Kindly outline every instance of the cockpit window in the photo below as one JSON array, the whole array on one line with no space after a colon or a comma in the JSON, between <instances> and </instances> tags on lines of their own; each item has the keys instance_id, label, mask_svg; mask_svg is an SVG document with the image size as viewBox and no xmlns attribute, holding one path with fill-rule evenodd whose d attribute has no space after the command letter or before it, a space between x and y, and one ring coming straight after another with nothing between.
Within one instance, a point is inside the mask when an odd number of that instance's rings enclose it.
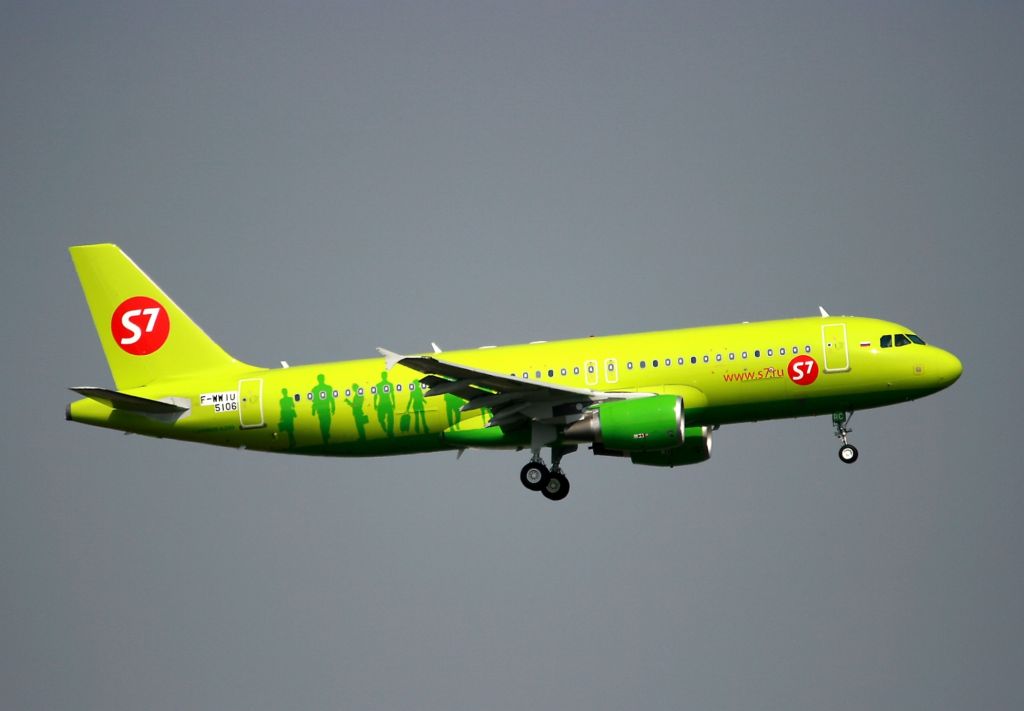
<instances>
[{"instance_id":1,"label":"cockpit window","mask_svg":"<svg viewBox=\"0 0 1024 711\"><path fill-rule=\"evenodd\" d=\"M906 346L912 344L925 345L925 341L915 334L907 334L883 335L880 339L880 347L885 348ZM895 337L895 344L893 340Z\"/></svg>"}]
</instances>

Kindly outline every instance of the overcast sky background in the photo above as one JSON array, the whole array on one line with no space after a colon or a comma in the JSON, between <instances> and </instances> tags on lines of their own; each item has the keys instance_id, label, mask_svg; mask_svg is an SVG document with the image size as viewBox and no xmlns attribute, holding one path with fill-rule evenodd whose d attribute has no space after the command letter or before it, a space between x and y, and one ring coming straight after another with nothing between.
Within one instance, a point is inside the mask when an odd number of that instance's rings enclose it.
<instances>
[{"instance_id":1,"label":"overcast sky background","mask_svg":"<svg viewBox=\"0 0 1024 711\"><path fill-rule=\"evenodd\" d=\"M1024 707L1024 574L1020 440L1024 201L1024 6L1016 2L712 3L3 3L0 27L0 295L6 389L0 486L0 706L19 709L348 708L377 709L1018 709ZM237 358L266 365L366 357L379 345L401 351L480 345L814 314L818 309L898 320L962 358L966 373L952 389L915 403L860 413L852 421L860 462L841 465L828 418L730 426L717 433L711 462L664 471L579 453L565 460L574 490L560 505L524 491L516 477L525 454L476 452L364 460L289 458L154 440L64 422L67 385L112 385L66 247L117 242Z\"/></svg>"}]
</instances>

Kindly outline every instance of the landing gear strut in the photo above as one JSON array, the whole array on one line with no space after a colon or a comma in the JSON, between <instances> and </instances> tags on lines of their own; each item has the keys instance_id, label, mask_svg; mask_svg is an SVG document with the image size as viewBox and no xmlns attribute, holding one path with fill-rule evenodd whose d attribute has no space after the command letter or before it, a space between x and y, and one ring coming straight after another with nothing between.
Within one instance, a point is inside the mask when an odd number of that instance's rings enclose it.
<instances>
[{"instance_id":1,"label":"landing gear strut","mask_svg":"<svg viewBox=\"0 0 1024 711\"><path fill-rule=\"evenodd\" d=\"M545 498L554 501L560 501L568 495L570 488L570 484L559 464L563 456L576 450L576 446L563 447L552 446L552 466L550 471L541 458L539 452L535 452L530 462L522 468L520 476L521 482L528 490L541 492Z\"/></svg>"},{"instance_id":2,"label":"landing gear strut","mask_svg":"<svg viewBox=\"0 0 1024 711\"><path fill-rule=\"evenodd\" d=\"M852 419L853 413L840 412L833 414L833 421L835 436L843 442L838 453L840 460L845 463L852 463L857 461L859 454L857 448L848 442L848 434L853 431L847 427L848 423Z\"/></svg>"}]
</instances>

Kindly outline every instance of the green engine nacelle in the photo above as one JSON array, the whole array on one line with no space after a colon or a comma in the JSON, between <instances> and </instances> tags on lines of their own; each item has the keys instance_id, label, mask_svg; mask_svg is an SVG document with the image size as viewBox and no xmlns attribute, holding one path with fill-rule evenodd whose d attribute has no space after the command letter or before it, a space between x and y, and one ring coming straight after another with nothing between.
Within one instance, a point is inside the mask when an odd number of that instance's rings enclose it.
<instances>
[{"instance_id":1,"label":"green engine nacelle","mask_svg":"<svg viewBox=\"0 0 1024 711\"><path fill-rule=\"evenodd\" d=\"M676 448L684 443L685 431L682 398L670 395L658 395L642 398L606 402L596 406L584 419L571 424L563 433L567 441L591 442L600 445L603 449L627 452L649 452Z\"/></svg>"},{"instance_id":2,"label":"green engine nacelle","mask_svg":"<svg viewBox=\"0 0 1024 711\"><path fill-rule=\"evenodd\" d=\"M635 464L640 464L652 466L666 466L671 467L697 463L705 461L710 458L712 446L712 431L708 426L685 428L685 441L681 446L663 451L630 452L631 461Z\"/></svg>"}]
</instances>

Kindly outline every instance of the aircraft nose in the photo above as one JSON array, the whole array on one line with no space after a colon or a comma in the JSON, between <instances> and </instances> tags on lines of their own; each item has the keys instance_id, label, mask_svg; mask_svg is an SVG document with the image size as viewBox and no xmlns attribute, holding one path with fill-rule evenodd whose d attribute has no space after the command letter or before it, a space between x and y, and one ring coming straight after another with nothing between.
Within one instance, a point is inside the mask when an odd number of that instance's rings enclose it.
<instances>
[{"instance_id":1,"label":"aircraft nose","mask_svg":"<svg viewBox=\"0 0 1024 711\"><path fill-rule=\"evenodd\" d=\"M943 350L939 350L936 360L935 369L939 380L943 385L947 386L952 384L958 380L964 370L961 361L953 354Z\"/></svg>"}]
</instances>

